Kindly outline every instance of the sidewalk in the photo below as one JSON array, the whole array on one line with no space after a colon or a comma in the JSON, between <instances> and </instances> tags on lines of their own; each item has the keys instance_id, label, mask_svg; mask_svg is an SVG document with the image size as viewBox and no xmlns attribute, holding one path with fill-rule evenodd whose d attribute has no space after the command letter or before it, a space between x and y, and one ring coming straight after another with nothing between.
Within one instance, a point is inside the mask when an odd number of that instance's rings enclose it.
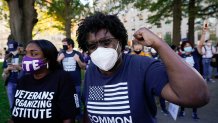
<instances>
[{"instance_id":1,"label":"sidewalk","mask_svg":"<svg viewBox=\"0 0 218 123\"><path fill-rule=\"evenodd\" d=\"M217 78L215 83L208 83L208 85L210 92L211 97L210 100L209 104L203 107L198 109L198 115L200 119L198 120L196 120L192 119L192 109L185 108L185 117L179 118L178 116L176 121L172 120L174 119L170 116L172 115L165 116L161 111L159 106L158 109L157 118L158 123L218 123L218 81Z\"/></svg>"}]
</instances>

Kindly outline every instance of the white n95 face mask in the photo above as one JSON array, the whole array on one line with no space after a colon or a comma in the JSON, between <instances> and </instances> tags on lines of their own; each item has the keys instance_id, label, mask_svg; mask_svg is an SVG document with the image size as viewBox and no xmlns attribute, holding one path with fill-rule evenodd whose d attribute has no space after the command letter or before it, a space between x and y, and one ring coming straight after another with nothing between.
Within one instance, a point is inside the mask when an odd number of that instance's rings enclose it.
<instances>
[{"instance_id":1,"label":"white n95 face mask","mask_svg":"<svg viewBox=\"0 0 218 123\"><path fill-rule=\"evenodd\" d=\"M113 68L118 59L118 55L117 51L116 51L118 47L118 44L116 50L115 49L111 48L98 47L90 56L92 61L96 66L102 70L107 71L108 71Z\"/></svg>"}]
</instances>

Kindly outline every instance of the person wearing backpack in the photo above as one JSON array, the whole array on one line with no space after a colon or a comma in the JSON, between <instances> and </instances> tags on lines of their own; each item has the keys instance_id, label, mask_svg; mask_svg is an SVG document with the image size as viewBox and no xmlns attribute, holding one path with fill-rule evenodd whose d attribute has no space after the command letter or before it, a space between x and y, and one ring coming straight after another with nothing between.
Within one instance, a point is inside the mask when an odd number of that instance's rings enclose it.
<instances>
[{"instance_id":1,"label":"person wearing backpack","mask_svg":"<svg viewBox=\"0 0 218 123\"><path fill-rule=\"evenodd\" d=\"M199 60L199 57L198 59L199 55L198 52L194 46L190 41L183 41L181 45L181 50L184 52L180 55L184 61L194 68L200 73L199 62L198 64ZM192 109L192 118L196 120L200 118L198 116L197 113L197 109L198 108L194 107ZM180 117L184 117L185 115L185 108L184 106L180 106L180 108L181 108L179 113L178 116Z\"/></svg>"},{"instance_id":2,"label":"person wearing backpack","mask_svg":"<svg viewBox=\"0 0 218 123\"><path fill-rule=\"evenodd\" d=\"M212 83L216 82L212 79L212 66L210 64L212 60L213 55L216 53L216 50L214 46L212 46L212 42L210 40L206 40L205 43L205 44L202 48L202 57L203 71L203 75L204 79L208 82L212 82Z\"/></svg>"},{"instance_id":3,"label":"person wearing backpack","mask_svg":"<svg viewBox=\"0 0 218 123\"><path fill-rule=\"evenodd\" d=\"M204 26L202 30L202 33L200 41L197 48L199 53L202 55L202 61L203 71L203 75L204 79L208 82L212 82L212 83L216 82L212 79L212 68L211 64L212 58L216 53L216 49L213 45L212 47L212 42L211 40L207 40L206 37L206 33L208 32L209 28Z\"/></svg>"}]
</instances>

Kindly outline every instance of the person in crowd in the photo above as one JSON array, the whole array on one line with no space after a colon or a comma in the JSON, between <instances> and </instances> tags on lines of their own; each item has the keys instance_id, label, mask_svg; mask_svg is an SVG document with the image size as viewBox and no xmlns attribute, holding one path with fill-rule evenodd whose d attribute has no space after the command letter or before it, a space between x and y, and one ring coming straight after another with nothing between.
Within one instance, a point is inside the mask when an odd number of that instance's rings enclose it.
<instances>
[{"instance_id":1,"label":"person in crowd","mask_svg":"<svg viewBox=\"0 0 218 123\"><path fill-rule=\"evenodd\" d=\"M21 70L22 69L21 64L22 58L20 56L18 48L18 44L17 42L13 40L9 40L7 43L9 53L7 55L4 60L3 69L2 77L5 82L6 90L7 90L7 94L9 102L10 109L12 107L14 101L14 97L16 89L18 77Z\"/></svg>"},{"instance_id":2,"label":"person in crowd","mask_svg":"<svg viewBox=\"0 0 218 123\"><path fill-rule=\"evenodd\" d=\"M130 54L131 52L131 48L127 45L126 45L124 50L123 53L126 54Z\"/></svg>"},{"instance_id":3,"label":"person in crowd","mask_svg":"<svg viewBox=\"0 0 218 123\"><path fill-rule=\"evenodd\" d=\"M25 50L23 44L18 44L18 50L20 55L24 56L25 54Z\"/></svg>"},{"instance_id":4,"label":"person in crowd","mask_svg":"<svg viewBox=\"0 0 218 123\"><path fill-rule=\"evenodd\" d=\"M74 121L75 113L75 103L74 94L76 93L74 84L68 74L62 70L58 62L57 63L57 58L58 52L54 45L50 41L44 40L36 40L30 41L27 45L26 50L26 54L23 58L22 65L22 69L28 74L20 78L18 82L17 89L15 95L15 99L14 104L11 111L14 123L71 123L71 121Z\"/></svg>"},{"instance_id":5,"label":"person in crowd","mask_svg":"<svg viewBox=\"0 0 218 123\"><path fill-rule=\"evenodd\" d=\"M186 62L191 66L194 67L200 74L200 67L199 69L198 65L194 65L199 63L197 62L199 62L197 57L199 57L197 53L196 54L196 49L194 49L194 47L192 43L188 41L183 41L181 45L181 49L183 52L183 54L181 56L184 60ZM193 108L192 118L195 119L199 119L198 115L197 114L197 108ZM182 105L179 113L180 118L181 117L184 117L185 113L185 111L184 113L185 109Z\"/></svg>"},{"instance_id":6,"label":"person in crowd","mask_svg":"<svg viewBox=\"0 0 218 123\"><path fill-rule=\"evenodd\" d=\"M77 105L76 106L77 108L81 108L79 110L80 114L75 118L80 122L81 122L82 114L81 97L81 69L86 69L86 63L84 61L83 57L81 53L73 49L74 47L74 42L73 40L69 38L66 38L62 41L63 45L63 50L65 51L58 56L58 61L61 62L62 65L64 70L65 71L69 72L71 77L72 77L73 81L71 82L75 82L76 90L79 102L76 102Z\"/></svg>"},{"instance_id":7,"label":"person in crowd","mask_svg":"<svg viewBox=\"0 0 218 123\"><path fill-rule=\"evenodd\" d=\"M160 59L159 58L157 51L153 48L150 49L150 53L152 57L152 58L156 59Z\"/></svg>"},{"instance_id":8,"label":"person in crowd","mask_svg":"<svg viewBox=\"0 0 218 123\"><path fill-rule=\"evenodd\" d=\"M80 21L77 33L77 40L80 48L84 51L89 51L92 62L86 72L84 85L84 94L85 107L87 112L85 120L94 123L99 122L103 119L109 122L114 121L140 123L156 123L156 118L155 118L157 109L155 103L154 96L160 96L169 101L178 105L193 107L201 107L209 102L209 94L206 82L204 80L191 66L186 63L177 55L174 52L166 43L152 32L146 28L141 28L134 33L135 40L143 45L154 48L160 56L163 62L147 57L143 57L136 55L127 55L122 53L127 43L127 32L124 26L117 16L118 15L108 15L98 12Z\"/></svg>"},{"instance_id":9,"label":"person in crowd","mask_svg":"<svg viewBox=\"0 0 218 123\"><path fill-rule=\"evenodd\" d=\"M88 53L87 52L83 52L82 54L84 61L86 64L86 69L88 69L88 67L91 61L91 59Z\"/></svg>"},{"instance_id":10,"label":"person in crowd","mask_svg":"<svg viewBox=\"0 0 218 123\"><path fill-rule=\"evenodd\" d=\"M145 53L143 49L144 49L142 44L139 43L135 41L133 41L133 47L132 45L133 51L132 50L131 54L136 54L142 56L147 56L151 57L150 53L148 52Z\"/></svg>"},{"instance_id":11,"label":"person in crowd","mask_svg":"<svg viewBox=\"0 0 218 123\"><path fill-rule=\"evenodd\" d=\"M201 55L202 53L202 59L203 71L203 75L204 79L208 82L212 82L212 83L216 82L212 79L212 68L211 64L210 64L214 53L215 54L216 54L216 50L214 46L212 46L212 41L210 40L205 40L205 36L208 29L209 28L203 28L202 34L201 37L198 48L200 53Z\"/></svg>"}]
</instances>

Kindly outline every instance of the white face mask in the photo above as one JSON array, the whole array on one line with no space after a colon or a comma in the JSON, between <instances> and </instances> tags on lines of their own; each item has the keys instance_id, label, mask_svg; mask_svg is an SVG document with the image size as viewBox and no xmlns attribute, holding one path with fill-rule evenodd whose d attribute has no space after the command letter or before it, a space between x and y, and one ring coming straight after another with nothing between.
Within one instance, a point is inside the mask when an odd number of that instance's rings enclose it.
<instances>
[{"instance_id":1,"label":"white face mask","mask_svg":"<svg viewBox=\"0 0 218 123\"><path fill-rule=\"evenodd\" d=\"M107 71L108 71L113 68L118 59L118 55L117 51L116 51L119 45L118 44L116 50L112 48L110 48L98 47L93 53L92 52L90 56L92 61L96 66L102 70Z\"/></svg>"},{"instance_id":2,"label":"white face mask","mask_svg":"<svg viewBox=\"0 0 218 123\"><path fill-rule=\"evenodd\" d=\"M207 46L211 46L213 44L211 42L207 42L206 44Z\"/></svg>"}]
</instances>

